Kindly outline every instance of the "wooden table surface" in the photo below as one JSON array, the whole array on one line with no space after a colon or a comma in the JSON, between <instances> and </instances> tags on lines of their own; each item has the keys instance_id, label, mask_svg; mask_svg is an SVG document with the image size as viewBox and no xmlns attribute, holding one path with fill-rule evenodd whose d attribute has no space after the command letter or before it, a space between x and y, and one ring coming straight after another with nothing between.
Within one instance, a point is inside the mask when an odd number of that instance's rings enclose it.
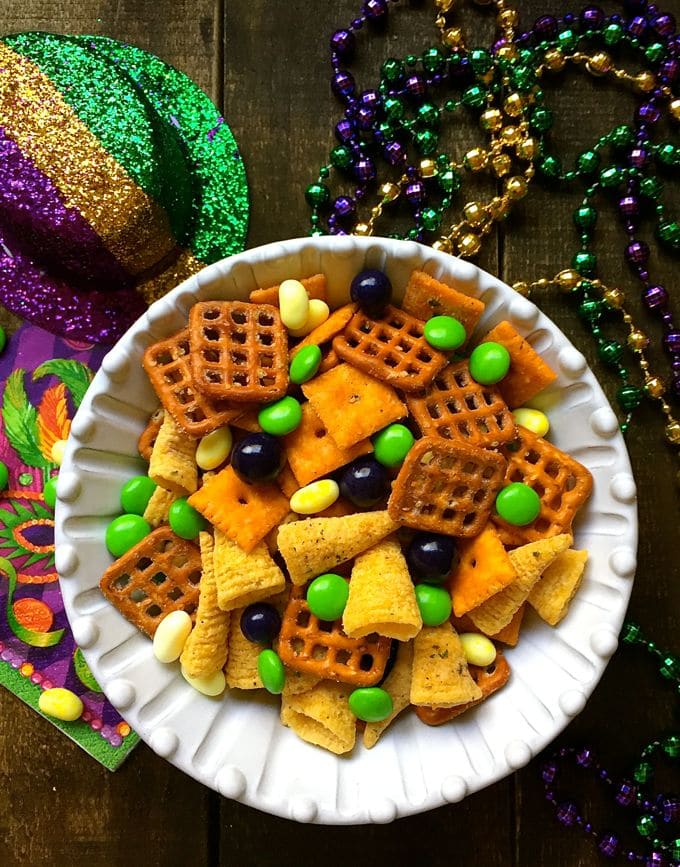
<instances>
[{"instance_id":1,"label":"wooden table surface","mask_svg":"<svg viewBox=\"0 0 680 867\"><path fill-rule=\"evenodd\" d=\"M308 865L482 864L491 867L597 864L591 841L558 825L542 797L539 757L520 772L454 806L449 806L386 826L339 828L298 826L222 798L182 774L143 745L113 774L102 768L8 692L0 691L0 862L4 867L50 865L215 865L273 867ZM137 44L190 74L221 107L239 142L249 173L252 206L248 246L307 233L307 210L302 193L329 151L338 107L330 93L327 43L332 30L354 18L360 0L31 0L0 0L0 29L5 33L36 29L72 33L99 33ZM676 627L680 604L677 535L679 519L677 465L662 439L662 423L650 408L643 408L628 441L639 489L640 531L639 565L630 612L663 646L680 651ZM650 659L626 648L616 654L587 708L569 727L558 743L593 743L614 771L623 772L645 739L673 722L670 687L660 685ZM509 281L549 275L566 266L577 243L570 216L577 199L536 184L501 232L489 239L478 263ZM633 96L606 83L570 73L549 90L558 118L554 132L562 153L572 157L598 136L631 116ZM392 12L388 35L360 43L360 70L368 87L381 61L435 44L431 3L403 3ZM597 232L603 278L620 282L634 300L640 293L623 266L622 237L611 211L603 209ZM542 306L587 357L612 395L612 382L594 358L593 342L564 297L550 297ZM596 785L583 787L575 775L571 789L592 801L592 815L599 826L616 827L619 820ZM471 44L489 44L492 16L467 9L465 13ZM672 292L677 290L677 259L654 252L653 272ZM568 3L522 0L522 20L529 25L540 12L568 12ZM453 129L451 152L459 152L475 139L471 126ZM641 314L655 345L660 342L657 325ZM680 1L660 4L680 18ZM669 196L677 211L680 194L671 188Z\"/></svg>"}]
</instances>

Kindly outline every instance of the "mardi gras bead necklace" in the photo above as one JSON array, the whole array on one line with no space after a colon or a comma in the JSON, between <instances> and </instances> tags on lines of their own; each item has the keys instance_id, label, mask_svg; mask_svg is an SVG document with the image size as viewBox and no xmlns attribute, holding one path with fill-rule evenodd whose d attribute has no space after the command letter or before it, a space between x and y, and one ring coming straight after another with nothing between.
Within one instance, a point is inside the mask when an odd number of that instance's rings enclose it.
<instances>
[{"instance_id":1,"label":"mardi gras bead necklace","mask_svg":"<svg viewBox=\"0 0 680 867\"><path fill-rule=\"evenodd\" d=\"M580 828L584 832L593 836L599 853L608 859L620 856L631 862L639 862L648 867L677 867L680 863L680 797L676 794L652 794L648 789L654 777L654 767L649 759L658 758L677 760L680 756L680 735L673 733L652 740L641 750L639 759L628 778L618 781L610 774L590 748L562 748L556 751L541 768L546 800L554 807L556 819L566 827ZM597 831L574 801L561 798L556 788L560 780L563 765L570 761L579 768L590 771L611 791L618 806L635 812L634 826L637 832L652 848L643 854L624 847L618 834L608 830ZM675 687L676 695L680 697L680 659L669 652L663 651L644 635L638 623L626 622L621 635L624 645L636 646L648 652L658 664L660 676Z\"/></svg>"},{"instance_id":2,"label":"mardi gras bead necklace","mask_svg":"<svg viewBox=\"0 0 680 867\"><path fill-rule=\"evenodd\" d=\"M362 16L353 20L348 28L336 31L331 39L332 89L346 109L334 132L340 143L331 151L329 163L321 168L318 179L305 193L312 210L311 233L370 235L387 207L405 199L415 227L398 236L424 241L440 230L444 216L462 185L464 173L476 174L486 169L503 181L503 193L484 204L472 200L463 207L461 216L433 243L436 248L469 256L476 254L495 221L506 217L512 202L522 198L534 173L533 161L538 151L538 142L530 133L527 117L534 100L533 93L524 98L517 92L507 92L510 84L504 65L483 48L464 52L459 29L446 28L443 13L436 18L444 44L428 48L420 57L408 55L403 62L390 57L382 66L379 88L357 94L355 80L344 64L351 58L356 42L355 33L367 23L386 16L388 6L386 0L366 0ZM464 107L479 115L480 123L490 140L488 148L472 147L456 160L443 153L436 154L442 121ZM380 186L378 200L364 219L358 215L358 203L365 199L378 173L376 158L384 159L394 177ZM326 181L334 169L357 182L352 196L340 195L332 202ZM517 12L497 0L498 24L507 41L513 39ZM458 98L446 98L441 109L432 101L444 84L459 92ZM409 147L418 154L418 161L408 162ZM324 226L322 214L330 203L330 212ZM522 164L518 173L512 171L517 162Z\"/></svg>"},{"instance_id":3,"label":"mardi gras bead necklace","mask_svg":"<svg viewBox=\"0 0 680 867\"><path fill-rule=\"evenodd\" d=\"M336 128L337 146L306 195L312 207L312 234L373 233L379 220L399 198L409 201L414 228L392 236L432 242L434 248L468 257L476 254L496 221L508 215L513 200L525 196L536 160L543 177L563 183L585 182L585 198L573 217L582 237L570 268L552 279L514 285L518 291L558 286L579 300L577 309L597 343L599 356L622 380L615 396L623 412L622 429L627 430L634 411L646 395L656 401L665 418L665 436L670 443L680 445L680 424L673 418L664 380L651 370L645 352L650 340L635 324L621 289L607 289L595 276L596 258L591 248L597 213L592 203L594 196L627 186L618 204L628 236L626 257L642 281L650 281L647 269L648 247L635 236L641 196L633 194L638 181L641 195L652 199L660 236L672 239L657 179L649 173L649 132L656 116L656 100L667 100L672 117L680 113L680 102L672 99L671 84L677 73L677 44L672 17L660 14L654 6L634 1L630 20L618 15L607 16L597 7L586 7L579 15L541 16L530 31L516 34L517 13L502 1L494 3L501 35L489 51L466 48L461 28L448 26L453 0L436 0L436 21L444 46L428 49L420 58L390 59L383 64L379 90L356 93L355 81L343 63L350 59L356 43L355 33L369 22L387 16L388 4L382 0L368 0L347 29L337 31L331 39L332 87L345 106L345 115ZM635 88L647 100L635 111L636 128L619 125L578 156L574 170L564 171L558 158L547 151L546 136L554 120L539 82L544 73L561 71L570 62L597 77L608 75ZM504 192L485 205L472 200L463 207L463 219L453 223L449 232L436 236L467 170L472 172L491 167L497 178L511 171L511 156L527 159L526 172L506 179ZM472 148L459 163L442 153L435 156L442 116L463 106L481 111L480 124L490 135L489 149ZM677 338L665 288L647 283L642 296L649 310L658 310L667 329L666 349L671 353L671 394L678 393ZM610 310L621 315L627 334L626 342L641 370L641 382L636 386L623 360L624 344L603 335L602 325ZM616 66L605 50L594 50L599 39L609 49L621 43L643 52L645 62L655 69L632 74ZM365 220L359 216L358 207L377 178L376 153L402 174L379 187L379 200ZM333 169L356 179L355 196L339 195L332 203L325 227L321 216L332 198L326 182ZM434 103L434 92L444 86L465 87L458 100L445 99L443 113ZM654 149L668 165L675 151L666 144ZM409 146L428 156L409 166ZM629 166L619 165L625 152ZM609 149L612 162L602 163ZM647 17L633 14L641 8ZM584 42L591 53L579 49Z\"/></svg>"}]
</instances>

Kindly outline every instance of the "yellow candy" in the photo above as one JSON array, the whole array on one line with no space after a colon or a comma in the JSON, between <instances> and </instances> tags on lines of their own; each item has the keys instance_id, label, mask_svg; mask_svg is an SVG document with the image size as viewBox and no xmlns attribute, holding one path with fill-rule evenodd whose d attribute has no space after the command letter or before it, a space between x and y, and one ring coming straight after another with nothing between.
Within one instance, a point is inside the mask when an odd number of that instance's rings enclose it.
<instances>
[{"instance_id":1,"label":"yellow candy","mask_svg":"<svg viewBox=\"0 0 680 867\"><path fill-rule=\"evenodd\" d=\"M56 441L53 445L51 452L51 456L52 462L56 464L57 466L61 466L63 459L64 453L66 446L66 440L61 439Z\"/></svg>"},{"instance_id":2,"label":"yellow candy","mask_svg":"<svg viewBox=\"0 0 680 867\"><path fill-rule=\"evenodd\" d=\"M337 483L330 479L323 479L311 483L294 493L290 500L290 507L293 512L303 515L309 515L321 512L330 507L339 497L339 488Z\"/></svg>"},{"instance_id":3,"label":"yellow candy","mask_svg":"<svg viewBox=\"0 0 680 867\"><path fill-rule=\"evenodd\" d=\"M182 667L182 674L186 681L196 690L204 695L213 697L221 694L224 690L226 686L226 679L224 673L221 669L210 675L196 678L190 677Z\"/></svg>"},{"instance_id":4,"label":"yellow candy","mask_svg":"<svg viewBox=\"0 0 680 867\"><path fill-rule=\"evenodd\" d=\"M82 715L84 707L83 703L79 697L69 689L63 688L51 688L43 691L40 695L38 701L38 705L41 712L50 717L64 721L75 721Z\"/></svg>"},{"instance_id":5,"label":"yellow candy","mask_svg":"<svg viewBox=\"0 0 680 867\"><path fill-rule=\"evenodd\" d=\"M167 663L173 662L179 658L192 628L191 618L185 611L177 610L170 613L163 618L156 629L153 640L153 654L160 662Z\"/></svg>"},{"instance_id":6,"label":"yellow candy","mask_svg":"<svg viewBox=\"0 0 680 867\"><path fill-rule=\"evenodd\" d=\"M486 667L492 664L496 658L496 648L490 639L483 635L478 633L462 633L459 636L467 662L472 665Z\"/></svg>"},{"instance_id":7,"label":"yellow candy","mask_svg":"<svg viewBox=\"0 0 680 867\"><path fill-rule=\"evenodd\" d=\"M282 323L289 329L299 329L304 326L309 315L310 302L306 291L301 281L290 279L282 282L279 288L279 307Z\"/></svg>"},{"instance_id":8,"label":"yellow candy","mask_svg":"<svg viewBox=\"0 0 680 867\"><path fill-rule=\"evenodd\" d=\"M513 415L515 423L529 430L536 435L542 437L546 436L550 428L549 418L539 410L528 408L518 408L513 411Z\"/></svg>"},{"instance_id":9,"label":"yellow candy","mask_svg":"<svg viewBox=\"0 0 680 867\"><path fill-rule=\"evenodd\" d=\"M308 317L303 327L299 329L289 329L290 335L294 337L303 337L322 324L329 318L330 312L329 306L323 300L317 299L309 299L309 312Z\"/></svg>"},{"instance_id":10,"label":"yellow candy","mask_svg":"<svg viewBox=\"0 0 680 867\"><path fill-rule=\"evenodd\" d=\"M196 461L198 466L204 470L212 470L221 465L228 456L232 447L232 433L229 426L218 429L204 436L199 443L196 452Z\"/></svg>"}]
</instances>

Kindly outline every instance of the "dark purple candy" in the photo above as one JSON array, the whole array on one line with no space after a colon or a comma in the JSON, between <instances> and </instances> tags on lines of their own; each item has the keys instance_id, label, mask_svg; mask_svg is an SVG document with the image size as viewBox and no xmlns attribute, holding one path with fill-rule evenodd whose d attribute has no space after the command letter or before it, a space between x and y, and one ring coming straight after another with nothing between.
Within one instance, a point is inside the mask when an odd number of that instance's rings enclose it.
<instances>
[{"instance_id":1,"label":"dark purple candy","mask_svg":"<svg viewBox=\"0 0 680 867\"><path fill-rule=\"evenodd\" d=\"M371 315L379 314L390 302L392 294L392 288L390 280L384 272L374 269L367 269L356 275L351 284L350 291L352 300L360 305L363 310Z\"/></svg>"},{"instance_id":2,"label":"dark purple candy","mask_svg":"<svg viewBox=\"0 0 680 867\"><path fill-rule=\"evenodd\" d=\"M280 439L265 433L251 433L233 447L231 459L231 465L238 476L248 483L271 481L277 476L283 466L284 456Z\"/></svg>"},{"instance_id":3,"label":"dark purple candy","mask_svg":"<svg viewBox=\"0 0 680 867\"><path fill-rule=\"evenodd\" d=\"M410 573L413 579L431 582L439 582L445 580L450 573L457 558L457 547L454 537L434 533L420 532L414 536L406 551L406 558Z\"/></svg>"},{"instance_id":4,"label":"dark purple candy","mask_svg":"<svg viewBox=\"0 0 680 867\"><path fill-rule=\"evenodd\" d=\"M281 619L278 610L268 603L261 602L248 605L242 613L240 621L240 628L246 639L254 643L263 644L270 644L280 631Z\"/></svg>"},{"instance_id":5,"label":"dark purple candy","mask_svg":"<svg viewBox=\"0 0 680 867\"><path fill-rule=\"evenodd\" d=\"M343 469L339 484L341 495L360 508L369 508L388 495L390 486L389 478L386 468L370 455L356 460Z\"/></svg>"}]
</instances>

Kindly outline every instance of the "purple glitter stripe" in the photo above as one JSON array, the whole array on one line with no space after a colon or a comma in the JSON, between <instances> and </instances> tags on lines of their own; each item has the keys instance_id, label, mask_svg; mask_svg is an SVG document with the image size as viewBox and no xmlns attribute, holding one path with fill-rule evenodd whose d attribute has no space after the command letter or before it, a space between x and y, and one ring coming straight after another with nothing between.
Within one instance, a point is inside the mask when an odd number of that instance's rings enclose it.
<instances>
[{"instance_id":1,"label":"purple glitter stripe","mask_svg":"<svg viewBox=\"0 0 680 867\"><path fill-rule=\"evenodd\" d=\"M143 300L133 288L123 288L116 292L102 292L95 290L88 292L77 292L66 282L47 274L23 254L10 252L8 236L0 237L0 302L13 313L48 330L54 334L68 339L96 343L112 343L118 340L127 329L147 309Z\"/></svg>"},{"instance_id":2,"label":"purple glitter stripe","mask_svg":"<svg viewBox=\"0 0 680 867\"><path fill-rule=\"evenodd\" d=\"M0 225L22 241L21 248L26 255L45 264L56 275L79 282L83 288L118 290L123 287L132 285L132 279L115 258L104 246L102 240L78 210L66 206L53 182L34 165L31 160L23 155L19 147L0 126Z\"/></svg>"}]
</instances>

